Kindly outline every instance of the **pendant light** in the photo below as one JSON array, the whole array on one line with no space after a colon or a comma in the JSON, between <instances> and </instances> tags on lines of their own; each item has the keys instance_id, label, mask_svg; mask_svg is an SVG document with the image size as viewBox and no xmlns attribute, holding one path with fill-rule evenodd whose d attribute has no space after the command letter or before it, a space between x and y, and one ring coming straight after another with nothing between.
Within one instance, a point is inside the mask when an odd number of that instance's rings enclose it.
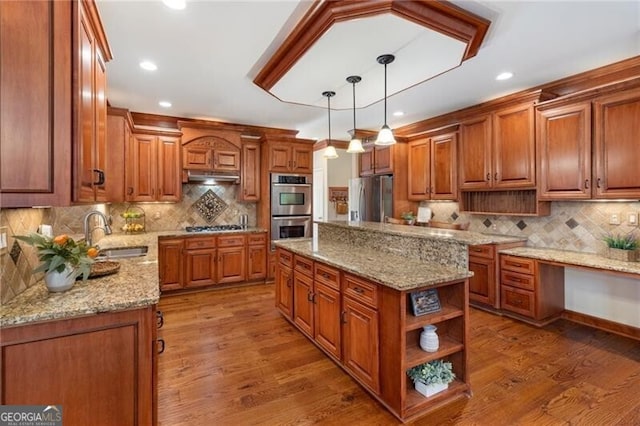
<instances>
[{"instance_id":1,"label":"pendant light","mask_svg":"<svg viewBox=\"0 0 640 426\"><path fill-rule=\"evenodd\" d=\"M395 58L395 56L391 54L387 54L378 56L377 61L380 64L384 65L384 124L378 134L378 136L375 142L376 145L392 145L396 143L392 130L390 128L387 124L387 65L393 62Z\"/></svg>"},{"instance_id":2,"label":"pendant light","mask_svg":"<svg viewBox=\"0 0 640 426\"><path fill-rule=\"evenodd\" d=\"M335 148L332 144L331 139L331 117L330 100L336 93L332 91L326 91L321 94L327 97L328 107L328 145L323 156L328 159L332 159L339 158Z\"/></svg>"},{"instance_id":3,"label":"pendant light","mask_svg":"<svg viewBox=\"0 0 640 426\"><path fill-rule=\"evenodd\" d=\"M356 108L355 87L356 83L361 81L361 76L349 76L346 80L353 85L353 130L352 137L350 141L348 146L347 153L360 153L364 152L364 148L362 146L362 142L356 135Z\"/></svg>"}]
</instances>

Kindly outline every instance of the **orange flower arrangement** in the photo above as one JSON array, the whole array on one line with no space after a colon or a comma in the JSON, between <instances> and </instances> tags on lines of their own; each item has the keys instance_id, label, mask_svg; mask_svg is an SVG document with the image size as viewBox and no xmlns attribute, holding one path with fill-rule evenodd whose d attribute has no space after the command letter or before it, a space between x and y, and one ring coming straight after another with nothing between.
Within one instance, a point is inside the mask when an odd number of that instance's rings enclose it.
<instances>
[{"instance_id":1,"label":"orange flower arrangement","mask_svg":"<svg viewBox=\"0 0 640 426\"><path fill-rule=\"evenodd\" d=\"M58 235L52 238L35 233L25 236L16 236L14 237L33 246L38 250L38 257L41 263L33 272L43 272L47 273L53 271L61 273L65 270L67 264L73 268L72 274L74 279L82 274L84 281L88 278L92 264L99 251L96 247L87 246L84 241L77 242L65 234Z\"/></svg>"}]
</instances>

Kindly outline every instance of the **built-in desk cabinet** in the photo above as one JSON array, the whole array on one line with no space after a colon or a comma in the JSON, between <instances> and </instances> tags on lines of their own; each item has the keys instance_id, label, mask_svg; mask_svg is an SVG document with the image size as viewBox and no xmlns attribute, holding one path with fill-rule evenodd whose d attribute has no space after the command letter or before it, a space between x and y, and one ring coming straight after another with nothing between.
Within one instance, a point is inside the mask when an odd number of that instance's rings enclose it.
<instances>
[{"instance_id":1,"label":"built-in desk cabinet","mask_svg":"<svg viewBox=\"0 0 640 426\"><path fill-rule=\"evenodd\" d=\"M431 287L437 289L442 309L435 313L419 316L412 315L411 291L399 291L279 247L276 251L276 307L287 319L391 411L394 415L405 421L418 417L429 411L470 394L467 360L468 310L468 280L448 282ZM440 358L452 363L456 379L447 390L427 398L418 393L406 373L411 367ZM425 352L419 346L420 333L425 325L437 325L441 348L435 353Z\"/></svg>"}]
</instances>

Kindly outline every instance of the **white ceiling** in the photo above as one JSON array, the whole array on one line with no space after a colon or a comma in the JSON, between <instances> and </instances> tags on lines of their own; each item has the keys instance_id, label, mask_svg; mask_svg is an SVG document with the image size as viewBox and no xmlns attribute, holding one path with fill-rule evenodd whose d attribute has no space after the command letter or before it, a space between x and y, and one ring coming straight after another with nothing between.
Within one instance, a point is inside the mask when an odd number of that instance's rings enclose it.
<instances>
[{"instance_id":1,"label":"white ceiling","mask_svg":"<svg viewBox=\"0 0 640 426\"><path fill-rule=\"evenodd\" d=\"M169 9L159 1L124 1L98 0L98 5L114 58L107 66L108 96L111 105L128 108L133 111L299 130L299 138L327 138L327 114L324 108L283 102L253 84L253 79L306 10L309 2L256 0L250 1L187 1L187 8L179 12ZM477 55L451 71L388 97L389 125L394 128L634 56L640 54L640 1L466 1L454 0L455 4L491 21L489 31ZM404 55L400 48L397 52L377 51L372 58L371 72L382 76L383 66L375 62L376 55L386 53L397 54L396 61L388 66L389 94L401 87L394 77L394 67L410 69L421 61L413 54ZM383 122L383 102L378 102L357 110L357 128L377 130ZM347 60L336 55L334 61L327 61L323 67L306 68L304 73L312 82L321 82L329 75L348 74L340 65ZM332 111L332 137L348 141L347 131L352 128L352 110ZM137 66L144 59L153 60L159 66L156 72L144 71ZM305 89L292 81L286 86L287 76L278 83L284 92ZM322 100L322 83L315 83L309 89L310 97ZM506 81L495 81L495 75L506 70L513 72L515 77ZM357 87L357 98L362 86L363 106L372 87L365 91L365 78ZM378 44L385 45L378 39L378 43L366 43L360 50L373 53ZM350 86L345 82L343 99L351 106ZM336 52L345 51L341 36L334 39ZM157 105L160 100L168 100L174 105L168 110ZM387 29L381 29L370 40L388 35ZM401 118L390 114L399 109L406 113Z\"/></svg>"}]
</instances>

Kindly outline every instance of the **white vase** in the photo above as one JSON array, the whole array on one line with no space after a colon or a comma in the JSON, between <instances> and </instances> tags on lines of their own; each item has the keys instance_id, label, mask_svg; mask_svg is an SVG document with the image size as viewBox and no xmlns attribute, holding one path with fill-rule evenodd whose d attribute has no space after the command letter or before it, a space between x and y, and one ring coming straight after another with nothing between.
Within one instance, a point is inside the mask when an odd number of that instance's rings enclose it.
<instances>
[{"instance_id":1,"label":"white vase","mask_svg":"<svg viewBox=\"0 0 640 426\"><path fill-rule=\"evenodd\" d=\"M68 264L66 264L65 270L61 272L53 271L47 272L44 277L45 284L50 292L62 292L72 288L75 282L75 277L73 268Z\"/></svg>"},{"instance_id":2,"label":"white vase","mask_svg":"<svg viewBox=\"0 0 640 426\"><path fill-rule=\"evenodd\" d=\"M439 339L436 333L437 327L433 325L428 325L423 327L423 330L420 335L420 346L424 351L431 352L436 352L439 348Z\"/></svg>"},{"instance_id":3,"label":"white vase","mask_svg":"<svg viewBox=\"0 0 640 426\"><path fill-rule=\"evenodd\" d=\"M414 382L415 388L418 392L427 397L429 397L447 389L448 389L449 383L443 383L431 384L427 385L421 382Z\"/></svg>"}]
</instances>

